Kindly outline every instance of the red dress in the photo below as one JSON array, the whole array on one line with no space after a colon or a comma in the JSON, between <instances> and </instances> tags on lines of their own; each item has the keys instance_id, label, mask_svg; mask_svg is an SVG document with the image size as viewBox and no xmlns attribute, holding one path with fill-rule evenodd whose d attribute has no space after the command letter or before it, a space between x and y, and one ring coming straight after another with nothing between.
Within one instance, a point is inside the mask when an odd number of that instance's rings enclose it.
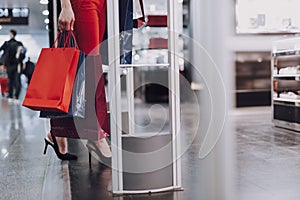
<instances>
[{"instance_id":1,"label":"red dress","mask_svg":"<svg viewBox=\"0 0 300 200\"><path fill-rule=\"evenodd\" d=\"M50 119L51 127L51 132L54 136L61 137L87 139L96 140L107 136L109 132L106 98L104 84L104 79L102 71L102 65L100 53L100 46L105 32L106 24L106 0L71 0L72 8L74 12L75 16L74 33L80 50L82 50L87 56L85 61L86 67L86 119L80 119L67 118L59 119Z\"/></svg>"}]
</instances>

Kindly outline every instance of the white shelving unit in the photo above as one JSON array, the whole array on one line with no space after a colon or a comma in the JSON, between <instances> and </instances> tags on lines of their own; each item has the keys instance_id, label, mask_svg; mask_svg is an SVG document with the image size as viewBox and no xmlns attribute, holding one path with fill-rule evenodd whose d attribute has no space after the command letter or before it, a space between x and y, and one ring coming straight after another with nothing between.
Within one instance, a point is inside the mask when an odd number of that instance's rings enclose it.
<instances>
[{"instance_id":1,"label":"white shelving unit","mask_svg":"<svg viewBox=\"0 0 300 200\"><path fill-rule=\"evenodd\" d=\"M300 91L300 74L279 74L280 69L293 66L300 66L300 38L289 38L274 42L273 47L272 53L271 70L273 72L272 77L272 90L273 92L272 99L273 119L274 125L278 127L296 131L300 131L300 96L296 98L283 98L279 95L284 92L294 92L297 96L296 92Z\"/></svg>"}]
</instances>

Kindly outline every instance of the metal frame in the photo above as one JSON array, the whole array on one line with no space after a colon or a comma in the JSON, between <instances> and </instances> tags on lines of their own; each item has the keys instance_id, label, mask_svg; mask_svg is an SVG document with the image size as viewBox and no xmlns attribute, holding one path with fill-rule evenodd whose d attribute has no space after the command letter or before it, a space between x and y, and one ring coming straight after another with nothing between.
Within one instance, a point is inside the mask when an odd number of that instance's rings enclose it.
<instances>
[{"instance_id":1,"label":"metal frame","mask_svg":"<svg viewBox=\"0 0 300 200\"><path fill-rule=\"evenodd\" d=\"M107 0L108 35L113 37L108 39L109 63L109 79L108 83L110 107L111 136L112 154L112 193L117 194L136 194L152 192L159 192L182 189L181 173L180 144L180 100L179 79L178 44L177 44L179 36L178 32L179 28L178 17L178 1L168 0L168 11L169 15L168 20L169 32L169 87L170 91L169 96L170 119L172 139L172 144L173 178L173 185L169 187L152 190L147 190L143 191L139 190L135 191L124 191L123 187L122 144L121 97L120 76L120 68L127 68L127 92L129 111L129 135L134 134L134 100L133 67L142 67L148 65L130 65L122 66L120 65L119 24L119 0Z\"/></svg>"},{"instance_id":2,"label":"metal frame","mask_svg":"<svg viewBox=\"0 0 300 200\"><path fill-rule=\"evenodd\" d=\"M128 119L129 123L128 126L128 130L130 135L134 135L135 131L135 127L134 106L134 71L132 67L127 69L126 82L127 97L128 111Z\"/></svg>"},{"instance_id":3,"label":"metal frame","mask_svg":"<svg viewBox=\"0 0 300 200\"><path fill-rule=\"evenodd\" d=\"M178 21L178 1L170 0L168 2L168 9L169 17L168 15L169 37L168 44L169 50L169 60L170 64L169 75L169 82L170 92L169 96L170 116L171 132L172 136L173 160L173 186L177 188L182 186L181 179L181 161L180 157L181 152L180 135L180 92L179 66L178 55L179 51L178 46L179 35L178 32L179 28Z\"/></svg>"},{"instance_id":4,"label":"metal frame","mask_svg":"<svg viewBox=\"0 0 300 200\"><path fill-rule=\"evenodd\" d=\"M120 49L119 34L119 12L115 12L119 9L119 0L108 0L107 3L108 34L113 37L108 39L108 48L109 66L110 72L108 75L109 80L108 83L108 87L110 95L109 97L110 105L110 126L111 136L112 158L112 192L115 193L119 191L123 191L122 160L122 143L121 138L122 134L121 111L121 102L120 71L120 54L119 47Z\"/></svg>"},{"instance_id":5,"label":"metal frame","mask_svg":"<svg viewBox=\"0 0 300 200\"><path fill-rule=\"evenodd\" d=\"M274 61L275 57L273 55L273 51L272 49L271 56L271 75L272 73L271 78L271 101L272 115L273 117L274 115L274 95L273 97L274 91ZM272 119L273 124L274 122L274 117Z\"/></svg>"}]
</instances>

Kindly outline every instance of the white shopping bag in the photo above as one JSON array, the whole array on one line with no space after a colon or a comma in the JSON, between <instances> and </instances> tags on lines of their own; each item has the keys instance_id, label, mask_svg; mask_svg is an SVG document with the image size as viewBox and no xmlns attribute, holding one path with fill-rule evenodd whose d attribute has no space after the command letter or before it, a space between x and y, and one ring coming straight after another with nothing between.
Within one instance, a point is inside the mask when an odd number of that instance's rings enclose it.
<instances>
[{"instance_id":1,"label":"white shopping bag","mask_svg":"<svg viewBox=\"0 0 300 200\"><path fill-rule=\"evenodd\" d=\"M133 0L133 19L139 19L143 17L143 14L142 7L139 0Z\"/></svg>"}]
</instances>

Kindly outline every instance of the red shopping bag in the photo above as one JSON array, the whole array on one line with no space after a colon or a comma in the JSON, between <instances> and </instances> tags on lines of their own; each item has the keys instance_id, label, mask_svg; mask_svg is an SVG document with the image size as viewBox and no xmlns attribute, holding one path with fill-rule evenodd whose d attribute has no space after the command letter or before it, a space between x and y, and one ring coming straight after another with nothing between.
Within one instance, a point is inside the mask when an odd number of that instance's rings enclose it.
<instances>
[{"instance_id":1,"label":"red shopping bag","mask_svg":"<svg viewBox=\"0 0 300 200\"><path fill-rule=\"evenodd\" d=\"M75 78L80 51L75 47L68 47L64 46L63 48L43 48L38 59L36 66L23 103L23 106L27 107L33 110L55 112L68 112L69 107L72 95L72 91Z\"/></svg>"},{"instance_id":2,"label":"red shopping bag","mask_svg":"<svg viewBox=\"0 0 300 200\"><path fill-rule=\"evenodd\" d=\"M0 77L0 83L1 93L3 97L5 94L6 93L8 93L8 79L4 77Z\"/></svg>"}]
</instances>

